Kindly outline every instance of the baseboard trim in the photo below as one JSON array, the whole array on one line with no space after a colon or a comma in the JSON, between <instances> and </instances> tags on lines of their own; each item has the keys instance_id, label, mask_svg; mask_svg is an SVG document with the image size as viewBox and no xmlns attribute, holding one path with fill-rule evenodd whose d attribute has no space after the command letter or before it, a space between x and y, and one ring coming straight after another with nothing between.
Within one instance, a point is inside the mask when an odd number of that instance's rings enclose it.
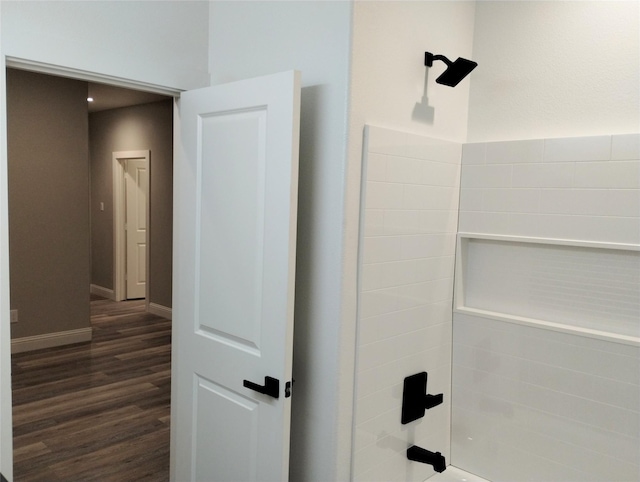
<instances>
[{"instance_id":1,"label":"baseboard trim","mask_svg":"<svg viewBox=\"0 0 640 482\"><path fill-rule=\"evenodd\" d=\"M172 309L155 303L149 303L147 309L149 313L171 320L172 318Z\"/></svg>"},{"instance_id":2,"label":"baseboard trim","mask_svg":"<svg viewBox=\"0 0 640 482\"><path fill-rule=\"evenodd\" d=\"M20 353L42 349L84 342L91 341L92 337L92 327L78 329L44 334L26 337L18 338L11 341L11 353Z\"/></svg>"},{"instance_id":3,"label":"baseboard trim","mask_svg":"<svg viewBox=\"0 0 640 482\"><path fill-rule=\"evenodd\" d=\"M112 300L115 300L115 293L113 289L104 288L104 287L98 285L92 284L90 286L90 293L96 295Z\"/></svg>"}]
</instances>

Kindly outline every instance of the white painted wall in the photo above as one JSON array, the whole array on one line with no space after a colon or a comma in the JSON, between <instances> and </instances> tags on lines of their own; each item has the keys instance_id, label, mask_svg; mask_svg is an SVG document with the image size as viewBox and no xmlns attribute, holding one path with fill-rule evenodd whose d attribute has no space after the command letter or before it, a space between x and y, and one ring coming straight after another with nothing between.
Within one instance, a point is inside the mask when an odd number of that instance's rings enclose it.
<instances>
[{"instance_id":1,"label":"white painted wall","mask_svg":"<svg viewBox=\"0 0 640 482\"><path fill-rule=\"evenodd\" d=\"M294 346L294 393L292 401L291 480L319 481L348 480L351 455L351 433L355 336L355 283L345 277L346 255L344 247L345 221L344 199L346 162L346 118L348 98L348 70L350 50L351 2L215 2L211 3L210 44L210 68L214 84L294 69L302 71L301 149L300 160L298 244ZM355 258L353 261L353 279L355 279Z\"/></svg>"},{"instance_id":2,"label":"white painted wall","mask_svg":"<svg viewBox=\"0 0 640 482\"><path fill-rule=\"evenodd\" d=\"M184 1L129 1L125 2L101 1L3 1L3 14L1 28L3 55L146 83L185 90L208 85L207 41L208 35L208 2Z\"/></svg>"},{"instance_id":3,"label":"white painted wall","mask_svg":"<svg viewBox=\"0 0 640 482\"><path fill-rule=\"evenodd\" d=\"M427 136L434 138L462 142L466 140L469 87L475 72L454 88L434 83L436 78L445 70L445 63L438 61L428 70L424 65L424 51L444 55L453 60L459 57L472 59L475 2L427 1L403 1L359 2L354 3L353 36L353 56L351 72L350 134L357 143L351 153L359 156L361 152L362 129L365 123ZM426 86L427 102L416 109L416 103L422 103L425 92L425 76L429 79Z\"/></svg>"},{"instance_id":4,"label":"white painted wall","mask_svg":"<svg viewBox=\"0 0 640 482\"><path fill-rule=\"evenodd\" d=\"M640 123L640 3L636 1L585 1L575 2L553 1L477 1L473 55L479 66L472 74L469 110L469 141L484 141L633 133L638 131Z\"/></svg>"},{"instance_id":5,"label":"white painted wall","mask_svg":"<svg viewBox=\"0 0 640 482\"><path fill-rule=\"evenodd\" d=\"M0 472L11 482L13 474L12 439L12 416L10 328L10 316L9 277L8 273L9 259L8 236L8 194L7 161L6 104L6 82L4 57L0 55L0 108ZM3 19L5 2L0 2L0 25ZM0 36L0 53L2 50L3 42Z\"/></svg>"}]
</instances>

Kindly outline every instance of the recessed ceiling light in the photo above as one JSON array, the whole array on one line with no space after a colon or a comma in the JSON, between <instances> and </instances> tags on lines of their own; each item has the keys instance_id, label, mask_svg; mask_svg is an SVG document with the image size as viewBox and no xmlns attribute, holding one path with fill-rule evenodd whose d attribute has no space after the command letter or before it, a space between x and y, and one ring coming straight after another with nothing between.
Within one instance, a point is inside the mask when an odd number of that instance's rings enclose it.
<instances>
[{"instance_id":1,"label":"recessed ceiling light","mask_svg":"<svg viewBox=\"0 0 640 482\"><path fill-rule=\"evenodd\" d=\"M95 100L91 97L88 97L87 100L88 102L92 102Z\"/></svg>"}]
</instances>

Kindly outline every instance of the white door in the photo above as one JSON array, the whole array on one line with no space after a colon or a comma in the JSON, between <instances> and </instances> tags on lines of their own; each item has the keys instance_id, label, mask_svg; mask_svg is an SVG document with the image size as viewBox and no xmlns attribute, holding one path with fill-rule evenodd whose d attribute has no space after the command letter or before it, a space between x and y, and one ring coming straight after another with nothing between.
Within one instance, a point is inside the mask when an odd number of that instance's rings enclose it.
<instances>
[{"instance_id":1,"label":"white door","mask_svg":"<svg viewBox=\"0 0 640 482\"><path fill-rule=\"evenodd\" d=\"M126 299L146 298L146 275L147 271L146 260L147 238L147 221L148 177L148 168L146 159L126 159L125 164L125 169L126 241Z\"/></svg>"},{"instance_id":2,"label":"white door","mask_svg":"<svg viewBox=\"0 0 640 482\"><path fill-rule=\"evenodd\" d=\"M290 411L297 204L300 73L289 72L187 92L177 102L176 118L180 118L175 140L174 221L174 260L171 475L173 481L281 481L288 480Z\"/></svg>"}]
</instances>

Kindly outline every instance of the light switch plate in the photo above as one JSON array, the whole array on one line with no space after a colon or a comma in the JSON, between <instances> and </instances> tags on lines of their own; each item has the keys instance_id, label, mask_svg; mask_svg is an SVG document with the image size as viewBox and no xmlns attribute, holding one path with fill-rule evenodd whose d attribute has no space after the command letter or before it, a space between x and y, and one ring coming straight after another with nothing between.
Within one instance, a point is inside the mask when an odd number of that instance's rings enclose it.
<instances>
[{"instance_id":1,"label":"light switch plate","mask_svg":"<svg viewBox=\"0 0 640 482\"><path fill-rule=\"evenodd\" d=\"M18 321L18 310L10 310L10 322L13 323L17 323Z\"/></svg>"}]
</instances>

